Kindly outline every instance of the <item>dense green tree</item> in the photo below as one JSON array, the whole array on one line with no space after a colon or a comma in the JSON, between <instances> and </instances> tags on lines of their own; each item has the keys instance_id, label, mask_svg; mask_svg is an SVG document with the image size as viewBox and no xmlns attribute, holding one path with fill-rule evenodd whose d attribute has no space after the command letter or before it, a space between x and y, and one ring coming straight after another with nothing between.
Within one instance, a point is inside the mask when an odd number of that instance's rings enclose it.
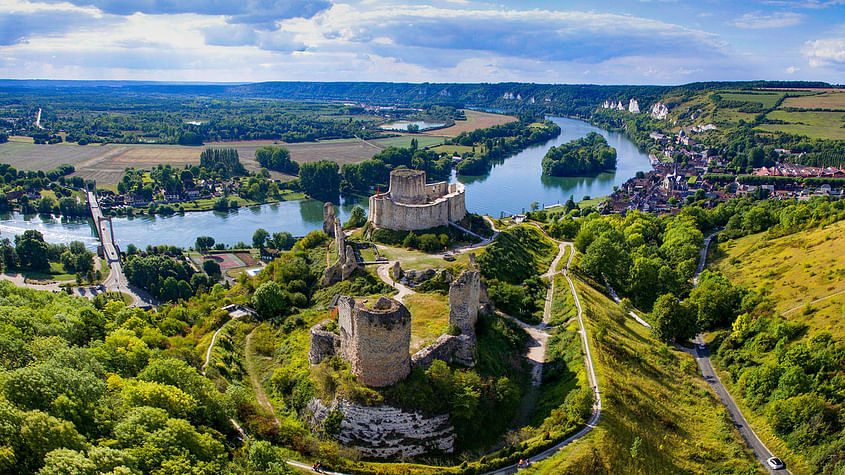
<instances>
[{"instance_id":1,"label":"dense green tree","mask_svg":"<svg viewBox=\"0 0 845 475\"><path fill-rule=\"evenodd\" d=\"M360 206L354 206L350 214L349 220L343 225L344 229L358 228L366 224L367 220L366 211Z\"/></svg>"},{"instance_id":2,"label":"dense green tree","mask_svg":"<svg viewBox=\"0 0 845 475\"><path fill-rule=\"evenodd\" d=\"M287 292L281 288L278 283L271 281L262 284L257 288L252 298L252 304L256 311L265 318L273 318L283 316L287 311L290 305L290 298Z\"/></svg>"},{"instance_id":3,"label":"dense green tree","mask_svg":"<svg viewBox=\"0 0 845 475\"><path fill-rule=\"evenodd\" d=\"M695 336L698 331L694 312L685 304L680 302L674 294L669 293L661 296L655 301L652 313L652 320L653 324L652 331L657 338L664 342L683 341L687 340Z\"/></svg>"},{"instance_id":4,"label":"dense green tree","mask_svg":"<svg viewBox=\"0 0 845 475\"><path fill-rule=\"evenodd\" d=\"M198 236L195 241L195 248L198 252L202 253L206 252L213 247L215 243L215 238L208 236Z\"/></svg>"},{"instance_id":5,"label":"dense green tree","mask_svg":"<svg viewBox=\"0 0 845 475\"><path fill-rule=\"evenodd\" d=\"M329 201L337 199L340 189L340 177L337 163L325 160L320 161L305 163L300 167L299 173L300 177L299 180L303 190L307 194L312 197Z\"/></svg>"},{"instance_id":6,"label":"dense green tree","mask_svg":"<svg viewBox=\"0 0 845 475\"><path fill-rule=\"evenodd\" d=\"M15 248L18 256L19 264L22 268L41 271L49 269L48 252L48 246L44 241L43 236L38 230L26 230L22 236L15 236Z\"/></svg>"},{"instance_id":7,"label":"dense green tree","mask_svg":"<svg viewBox=\"0 0 845 475\"><path fill-rule=\"evenodd\" d=\"M254 233L252 237L252 243L254 248L264 249L267 240L270 235L267 231L262 228L258 228Z\"/></svg>"}]
</instances>

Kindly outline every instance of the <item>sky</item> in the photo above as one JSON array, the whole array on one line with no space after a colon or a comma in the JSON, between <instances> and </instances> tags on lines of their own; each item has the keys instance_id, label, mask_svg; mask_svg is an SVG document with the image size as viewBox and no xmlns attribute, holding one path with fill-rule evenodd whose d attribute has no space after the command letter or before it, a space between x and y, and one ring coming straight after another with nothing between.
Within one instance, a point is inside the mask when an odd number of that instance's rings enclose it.
<instances>
[{"instance_id":1,"label":"sky","mask_svg":"<svg viewBox=\"0 0 845 475\"><path fill-rule=\"evenodd\" d=\"M814 80L845 83L845 0L705 0L557 1L533 0L490 2L451 0L396 2L389 0L0 0L0 78L147 80L207 82L302 81L479 82L508 82L620 84L674 84L719 80Z\"/></svg>"}]
</instances>

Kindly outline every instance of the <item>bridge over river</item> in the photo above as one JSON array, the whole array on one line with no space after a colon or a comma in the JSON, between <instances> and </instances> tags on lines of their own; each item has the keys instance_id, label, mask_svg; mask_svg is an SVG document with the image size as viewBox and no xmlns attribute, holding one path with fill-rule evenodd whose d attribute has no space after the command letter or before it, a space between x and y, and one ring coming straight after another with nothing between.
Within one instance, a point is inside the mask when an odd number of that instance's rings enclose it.
<instances>
[{"instance_id":1,"label":"bridge over river","mask_svg":"<svg viewBox=\"0 0 845 475\"><path fill-rule=\"evenodd\" d=\"M117 291L129 295L133 300L132 306L155 306L156 302L145 292L130 285L122 269L119 249L115 242L112 222L110 218L104 216L94 191L88 191L87 195L89 208L95 224L100 244L101 255L108 264L110 272L103 285L107 291Z\"/></svg>"}]
</instances>

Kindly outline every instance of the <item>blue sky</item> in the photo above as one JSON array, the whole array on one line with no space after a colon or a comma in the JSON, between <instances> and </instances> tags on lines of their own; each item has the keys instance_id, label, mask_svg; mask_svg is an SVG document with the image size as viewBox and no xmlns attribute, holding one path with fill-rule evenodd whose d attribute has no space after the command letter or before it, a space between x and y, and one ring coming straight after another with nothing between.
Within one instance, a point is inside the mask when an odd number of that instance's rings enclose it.
<instances>
[{"instance_id":1,"label":"blue sky","mask_svg":"<svg viewBox=\"0 0 845 475\"><path fill-rule=\"evenodd\" d=\"M0 4L0 77L15 78L201 81L330 80L436 82L491 82L512 81L557 83L638 84L678 84L697 81L771 79L845 81L845 0L751 0L739 2L717 0L561 1L528 1L479 2L468 0L396 2L389 0L79 0L55 1L3 0Z\"/></svg>"}]
</instances>

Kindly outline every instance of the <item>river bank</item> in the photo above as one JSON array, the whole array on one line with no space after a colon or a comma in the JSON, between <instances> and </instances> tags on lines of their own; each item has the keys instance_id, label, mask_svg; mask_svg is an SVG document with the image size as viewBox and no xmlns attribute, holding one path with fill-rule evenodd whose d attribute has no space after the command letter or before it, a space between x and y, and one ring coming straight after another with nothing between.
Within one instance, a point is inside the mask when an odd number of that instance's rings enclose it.
<instances>
[{"instance_id":1,"label":"river bank","mask_svg":"<svg viewBox=\"0 0 845 475\"><path fill-rule=\"evenodd\" d=\"M565 202L571 194L577 202L584 198L611 195L614 187L620 185L640 171L650 170L648 156L622 134L601 129L584 121L560 117L548 117L562 128L559 136L542 144L532 146L493 166L489 173L479 176L456 176L454 170L449 181L463 183L466 188L466 205L470 212L498 217L502 214L515 214L530 209L530 204L537 201L542 207ZM124 249L131 243L139 247L164 244L188 248L193 245L197 236L213 236L217 242L232 246L240 242L249 243L256 229L262 228L272 233L285 231L297 236L303 236L311 231L322 229L323 201L305 199L294 201L285 201L221 211L187 212L170 216L137 216L113 218L115 238L119 246ZM605 137L618 153L617 170L592 177L542 177L542 159L549 148L584 136L594 131ZM90 219L69 220L15 213L0 221L0 236L11 238L27 229L38 229L51 242L83 241L89 248L96 248L96 232ZM355 205L368 209L367 196L340 197L336 215L345 222Z\"/></svg>"}]
</instances>

